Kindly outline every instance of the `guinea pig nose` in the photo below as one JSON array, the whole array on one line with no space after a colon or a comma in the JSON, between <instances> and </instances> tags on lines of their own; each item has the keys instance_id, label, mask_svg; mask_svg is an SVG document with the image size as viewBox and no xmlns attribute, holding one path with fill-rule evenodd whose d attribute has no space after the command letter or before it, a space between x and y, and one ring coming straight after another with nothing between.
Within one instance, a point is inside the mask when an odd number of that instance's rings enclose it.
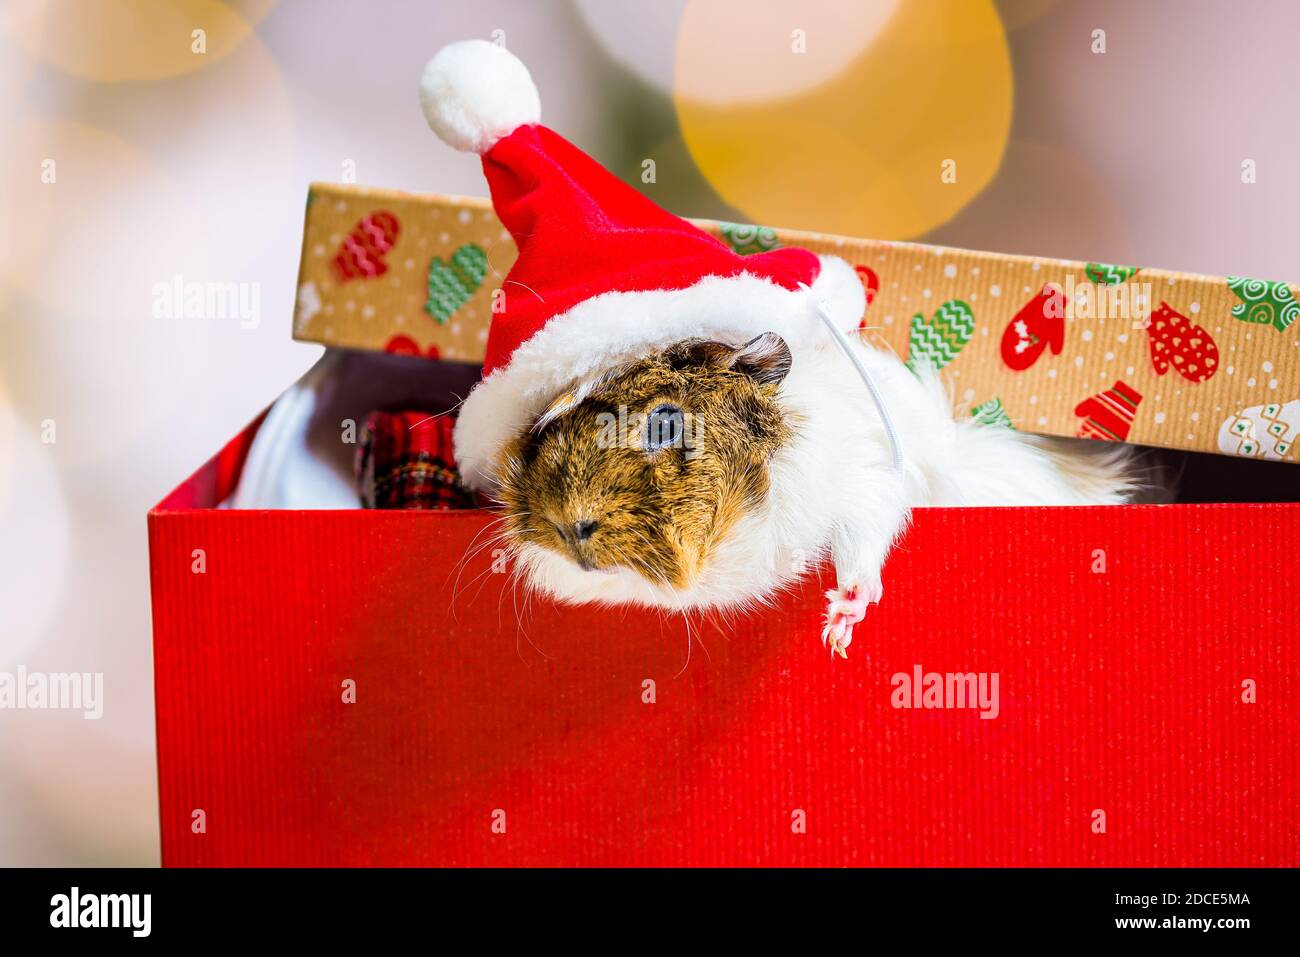
<instances>
[{"instance_id":1,"label":"guinea pig nose","mask_svg":"<svg viewBox=\"0 0 1300 957\"><path fill-rule=\"evenodd\" d=\"M596 529L598 524L596 521L585 520L574 523L574 532L577 541L585 541L590 538Z\"/></svg>"}]
</instances>

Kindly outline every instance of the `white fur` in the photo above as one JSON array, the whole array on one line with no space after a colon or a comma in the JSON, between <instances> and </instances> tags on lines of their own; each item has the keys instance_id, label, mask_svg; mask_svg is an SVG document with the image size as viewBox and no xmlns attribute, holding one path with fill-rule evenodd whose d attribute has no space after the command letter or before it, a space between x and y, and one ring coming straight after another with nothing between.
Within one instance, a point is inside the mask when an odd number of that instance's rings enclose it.
<instances>
[{"instance_id":1,"label":"white fur","mask_svg":"<svg viewBox=\"0 0 1300 957\"><path fill-rule=\"evenodd\" d=\"M504 47L484 40L470 40L447 45L426 64L420 83L420 101L429 125L444 142L458 150L485 153L499 140L521 126L538 123L540 118L540 99L527 67Z\"/></svg>"},{"instance_id":2,"label":"white fur","mask_svg":"<svg viewBox=\"0 0 1300 957\"><path fill-rule=\"evenodd\" d=\"M765 332L778 332L794 350L802 343L820 342L827 336L816 315L815 300L821 300L842 329L854 328L865 307L865 293L851 266L835 256L822 256L820 272L810 288L787 290L763 277L745 274L729 277L710 276L685 289L606 293L585 301L553 319L516 350L508 365L498 369L474 388L461 408L454 434L457 462L466 483L489 493L496 486L492 469L506 440L526 428L554 397L574 384L627 360L639 358L685 339L700 337L739 344Z\"/></svg>"},{"instance_id":3,"label":"white fur","mask_svg":"<svg viewBox=\"0 0 1300 957\"><path fill-rule=\"evenodd\" d=\"M949 398L935 376L915 377L897 358L850 339L884 394L900 435L905 465L902 474L891 471L889 442L861 380L825 335L820 341L791 342L793 365L782 387L782 399L797 435L770 463L771 492L762 508L744 517L710 556L697 580L684 591L652 583L630 570L584 571L564 556L536 546L525 547L519 558L532 586L566 601L640 604L678 610L725 608L768 601L825 557L833 559L841 592L854 591L872 601L879 597L881 568L892 543L905 526L911 509L926 506L1002 506L1119 504L1133 491L1127 468L1131 450L1105 443L1059 443L954 416Z\"/></svg>"}]
</instances>

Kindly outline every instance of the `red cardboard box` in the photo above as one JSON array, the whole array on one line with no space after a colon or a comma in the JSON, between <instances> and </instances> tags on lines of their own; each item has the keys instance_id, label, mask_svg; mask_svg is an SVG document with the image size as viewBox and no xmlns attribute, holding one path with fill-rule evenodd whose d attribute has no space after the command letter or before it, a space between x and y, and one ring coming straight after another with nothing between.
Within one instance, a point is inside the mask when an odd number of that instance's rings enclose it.
<instances>
[{"instance_id":1,"label":"red cardboard box","mask_svg":"<svg viewBox=\"0 0 1300 957\"><path fill-rule=\"evenodd\" d=\"M214 508L234 488L257 422L150 513L162 854L165 865L1043 865L1292 866L1300 862L1297 732L1300 504L1198 504L1104 508L923 510L886 566L884 598L858 629L848 661L829 660L818 640L828 568L774 608L730 623L524 602L484 550L460 564L490 521L484 512L240 511ZM907 683L928 673L998 676L996 717L992 708L930 707ZM1211 465L1238 470L1207 484L1211 491L1292 497L1292 466L1218 459Z\"/></svg>"},{"instance_id":2,"label":"red cardboard box","mask_svg":"<svg viewBox=\"0 0 1300 957\"><path fill-rule=\"evenodd\" d=\"M869 294L862 333L907 356L943 318L947 383L975 412L1045 434L1094 435L1244 458L1182 452L1182 505L1098 508L921 510L885 568L884 599L857 629L848 661L830 660L819 640L829 568L769 609L733 620L672 618L636 609L571 608L525 597L493 555L489 512L235 510L221 507L238 482L261 418L150 513L162 854L166 865L417 864L450 865L1052 865L1279 866L1300 864L1297 728L1300 504L1295 462L1300 343L1291 329L1298 297L1288 284L992 254L707 223L742 255L789 243L848 257ZM480 361L498 278L507 274L515 247L485 201L316 184L309 193L294 335L333 347ZM1088 407L1113 389L1139 409L1124 435L1097 428ZM354 231L383 227L384 243L367 279L345 267ZM1093 308L1108 293L1138 314Z\"/></svg>"}]
</instances>

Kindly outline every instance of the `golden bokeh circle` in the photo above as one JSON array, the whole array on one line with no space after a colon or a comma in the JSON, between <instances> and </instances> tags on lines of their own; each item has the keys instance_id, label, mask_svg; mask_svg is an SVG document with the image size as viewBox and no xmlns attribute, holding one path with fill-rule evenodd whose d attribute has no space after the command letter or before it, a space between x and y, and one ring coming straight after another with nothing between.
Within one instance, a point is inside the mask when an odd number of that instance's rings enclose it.
<instances>
[{"instance_id":1,"label":"golden bokeh circle","mask_svg":"<svg viewBox=\"0 0 1300 957\"><path fill-rule=\"evenodd\" d=\"M135 287L150 288L147 279L176 247L177 224L187 224L185 199L154 159L113 131L77 121L31 117L16 124L10 151L0 161L0 175L12 187L0 195L0 217L14 226L0 234L0 280L23 292L43 309L75 315L98 314L121 305ZM140 228L145 213L156 216L174 215L165 229Z\"/></svg>"},{"instance_id":2,"label":"golden bokeh circle","mask_svg":"<svg viewBox=\"0 0 1300 957\"><path fill-rule=\"evenodd\" d=\"M151 81L201 70L232 52L252 31L253 27L274 5L276 0L248 0L235 6L215 0L101 0L91 3L80 0L13 0L0 15L0 30L36 60L82 79L104 83Z\"/></svg>"},{"instance_id":3,"label":"golden bokeh circle","mask_svg":"<svg viewBox=\"0 0 1300 957\"><path fill-rule=\"evenodd\" d=\"M861 44L855 56L843 57L843 38L824 36L829 21L808 12L830 6L826 0L798 8L736 0L691 0L682 16L676 51L674 100L684 141L701 172L723 199L760 224L884 239L913 239L948 220L993 180L1010 134L1013 99L1011 62L1003 25L991 0L917 0L893 6L886 18L864 3L861 17L873 28L869 37L840 26ZM836 73L808 89L800 57L814 57L829 45L843 63ZM725 77L726 96L706 99L683 92L698 89L712 77ZM773 95L773 77L792 76L789 95ZM755 102L741 90L748 75L765 98ZM732 35L718 28L727 7L738 26Z\"/></svg>"}]
</instances>

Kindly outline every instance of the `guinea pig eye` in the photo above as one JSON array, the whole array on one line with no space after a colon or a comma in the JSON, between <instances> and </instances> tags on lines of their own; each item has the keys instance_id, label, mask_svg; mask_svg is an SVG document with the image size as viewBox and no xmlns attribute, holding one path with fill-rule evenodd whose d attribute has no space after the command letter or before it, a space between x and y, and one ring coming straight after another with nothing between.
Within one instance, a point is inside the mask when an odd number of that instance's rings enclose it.
<instances>
[{"instance_id":1,"label":"guinea pig eye","mask_svg":"<svg viewBox=\"0 0 1300 957\"><path fill-rule=\"evenodd\" d=\"M661 404L653 409L647 418L645 446L647 451L655 451L681 445L684 431L684 414L680 408L669 404Z\"/></svg>"}]
</instances>

